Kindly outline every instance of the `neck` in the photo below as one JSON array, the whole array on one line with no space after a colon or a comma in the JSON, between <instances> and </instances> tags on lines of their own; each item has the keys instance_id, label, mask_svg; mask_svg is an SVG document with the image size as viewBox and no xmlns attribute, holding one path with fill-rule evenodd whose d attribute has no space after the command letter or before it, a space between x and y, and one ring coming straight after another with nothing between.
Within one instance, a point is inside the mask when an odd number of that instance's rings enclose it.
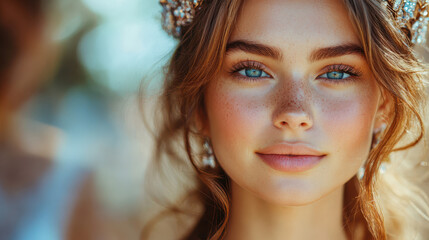
<instances>
[{"instance_id":1,"label":"neck","mask_svg":"<svg viewBox=\"0 0 429 240\"><path fill-rule=\"evenodd\" d=\"M249 240L259 239L282 240L287 239L308 240L313 239L328 240L345 240L347 238L342 226L343 193L344 187L337 189L320 199L312 203L301 206L283 206L270 203L259 198L231 181L232 193L231 215L227 230L226 240L240 240L244 239Z\"/></svg>"}]
</instances>

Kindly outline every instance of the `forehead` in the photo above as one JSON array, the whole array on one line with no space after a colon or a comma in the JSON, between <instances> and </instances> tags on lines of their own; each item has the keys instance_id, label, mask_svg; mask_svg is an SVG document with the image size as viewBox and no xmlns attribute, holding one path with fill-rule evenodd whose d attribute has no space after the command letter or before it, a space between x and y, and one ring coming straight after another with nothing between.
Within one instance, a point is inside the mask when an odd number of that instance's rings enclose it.
<instances>
[{"instance_id":1,"label":"forehead","mask_svg":"<svg viewBox=\"0 0 429 240\"><path fill-rule=\"evenodd\" d=\"M278 47L286 53L292 50L297 50L301 51L315 48L347 43L351 43L360 44L352 24L348 16L348 11L343 0L245 0L240 13L237 23L230 39L232 41L244 39L263 43Z\"/></svg>"}]
</instances>

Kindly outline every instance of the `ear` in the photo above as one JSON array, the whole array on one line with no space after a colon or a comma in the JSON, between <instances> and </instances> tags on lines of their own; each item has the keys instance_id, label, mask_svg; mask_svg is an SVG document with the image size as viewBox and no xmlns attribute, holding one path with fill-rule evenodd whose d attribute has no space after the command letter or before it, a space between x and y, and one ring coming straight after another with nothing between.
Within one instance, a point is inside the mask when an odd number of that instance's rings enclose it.
<instances>
[{"instance_id":1,"label":"ear","mask_svg":"<svg viewBox=\"0 0 429 240\"><path fill-rule=\"evenodd\" d=\"M204 110L203 108L199 108L195 113L193 117L193 122L197 133L204 137L210 137L210 134L208 120L207 115Z\"/></svg>"},{"instance_id":2,"label":"ear","mask_svg":"<svg viewBox=\"0 0 429 240\"><path fill-rule=\"evenodd\" d=\"M380 88L380 99L377 108L376 114L375 116L374 131L377 132L391 122L394 108L394 97L390 94L389 94L387 90L383 88Z\"/></svg>"}]
</instances>

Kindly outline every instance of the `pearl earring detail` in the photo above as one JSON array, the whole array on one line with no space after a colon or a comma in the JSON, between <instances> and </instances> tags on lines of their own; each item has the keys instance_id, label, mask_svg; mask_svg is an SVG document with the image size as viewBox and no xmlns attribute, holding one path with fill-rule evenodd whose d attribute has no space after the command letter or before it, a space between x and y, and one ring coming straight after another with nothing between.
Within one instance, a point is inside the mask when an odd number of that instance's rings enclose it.
<instances>
[{"instance_id":1,"label":"pearl earring detail","mask_svg":"<svg viewBox=\"0 0 429 240\"><path fill-rule=\"evenodd\" d=\"M208 139L207 137L204 141L203 145L204 151L204 155L202 159L203 165L205 167L210 166L211 168L215 168L215 166L216 166L214 157L212 148Z\"/></svg>"}]
</instances>

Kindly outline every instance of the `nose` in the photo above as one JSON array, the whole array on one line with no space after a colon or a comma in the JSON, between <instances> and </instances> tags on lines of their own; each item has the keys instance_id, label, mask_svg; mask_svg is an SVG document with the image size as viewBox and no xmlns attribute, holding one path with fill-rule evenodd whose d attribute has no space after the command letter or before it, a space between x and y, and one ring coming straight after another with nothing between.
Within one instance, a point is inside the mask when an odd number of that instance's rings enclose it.
<instances>
[{"instance_id":1,"label":"nose","mask_svg":"<svg viewBox=\"0 0 429 240\"><path fill-rule=\"evenodd\" d=\"M313 122L309 115L304 111L283 111L275 117L274 122L274 126L280 129L288 129L296 131L299 130L303 131L308 129L312 127L313 123Z\"/></svg>"},{"instance_id":2,"label":"nose","mask_svg":"<svg viewBox=\"0 0 429 240\"><path fill-rule=\"evenodd\" d=\"M273 115L273 124L276 128L281 129L288 129L294 131L303 131L308 129L313 126L313 120L310 113L312 98L311 91L309 91L305 84L285 84L284 88L279 88L275 100L275 105Z\"/></svg>"}]
</instances>

